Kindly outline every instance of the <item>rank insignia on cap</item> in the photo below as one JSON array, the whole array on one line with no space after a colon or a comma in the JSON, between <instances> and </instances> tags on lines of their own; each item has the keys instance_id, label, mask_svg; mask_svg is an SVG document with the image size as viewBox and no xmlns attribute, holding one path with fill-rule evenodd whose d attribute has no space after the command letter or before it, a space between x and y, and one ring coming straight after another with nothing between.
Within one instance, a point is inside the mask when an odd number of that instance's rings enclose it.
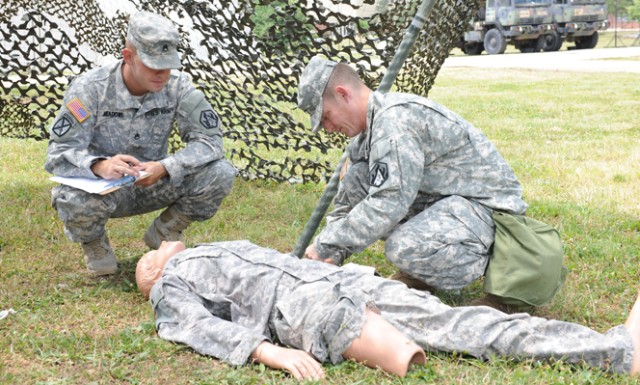
<instances>
[{"instance_id":1,"label":"rank insignia on cap","mask_svg":"<svg viewBox=\"0 0 640 385\"><path fill-rule=\"evenodd\" d=\"M74 98L66 105L69 110L78 121L80 124L90 116L90 114L85 107L79 100L78 98Z\"/></svg>"}]
</instances>

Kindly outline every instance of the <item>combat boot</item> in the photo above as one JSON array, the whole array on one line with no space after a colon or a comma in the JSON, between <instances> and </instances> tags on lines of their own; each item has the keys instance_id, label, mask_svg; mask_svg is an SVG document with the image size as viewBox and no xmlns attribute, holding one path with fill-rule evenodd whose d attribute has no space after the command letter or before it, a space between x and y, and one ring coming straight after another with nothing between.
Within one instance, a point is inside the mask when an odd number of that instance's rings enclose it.
<instances>
[{"instance_id":1,"label":"combat boot","mask_svg":"<svg viewBox=\"0 0 640 385\"><path fill-rule=\"evenodd\" d=\"M389 277L390 280L394 280L399 281L405 284L409 288L424 291L428 291L432 293L436 290L436 288L412 276L401 271L398 271Z\"/></svg>"},{"instance_id":2,"label":"combat boot","mask_svg":"<svg viewBox=\"0 0 640 385\"><path fill-rule=\"evenodd\" d=\"M80 243L84 252L84 259L86 266L90 273L96 276L110 275L116 273L117 269L116 257L110 245L106 233L93 241Z\"/></svg>"},{"instance_id":3,"label":"combat boot","mask_svg":"<svg viewBox=\"0 0 640 385\"><path fill-rule=\"evenodd\" d=\"M524 304L520 305L514 305L505 303L500 297L487 293L485 297L476 299L470 302L467 306L487 306L495 309L507 314L523 313L527 313L532 314L535 310L534 306Z\"/></svg>"},{"instance_id":4,"label":"combat boot","mask_svg":"<svg viewBox=\"0 0 640 385\"><path fill-rule=\"evenodd\" d=\"M152 249L158 249L162 241L178 241L182 239L182 232L191 224L192 220L180 213L176 211L173 207L169 207L156 218L147 231L144 236L144 241L147 246Z\"/></svg>"}]
</instances>

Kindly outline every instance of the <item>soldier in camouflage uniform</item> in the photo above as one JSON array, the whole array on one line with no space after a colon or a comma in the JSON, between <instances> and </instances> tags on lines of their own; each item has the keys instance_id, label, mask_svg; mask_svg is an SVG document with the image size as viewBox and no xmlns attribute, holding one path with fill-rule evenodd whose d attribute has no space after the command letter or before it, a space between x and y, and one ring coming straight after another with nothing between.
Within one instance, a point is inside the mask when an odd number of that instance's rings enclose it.
<instances>
[{"instance_id":1,"label":"soldier in camouflage uniform","mask_svg":"<svg viewBox=\"0 0 640 385\"><path fill-rule=\"evenodd\" d=\"M185 229L194 221L202 221L212 217L231 190L236 170L224 157L220 120L202 92L195 89L185 73L171 70L181 66L177 50L179 35L175 26L162 16L142 11L131 17L122 60L90 71L74 79L66 93L63 104L51 128L45 170L57 176L114 179L127 175L139 176L141 170L151 174L135 184L106 195L91 194L65 185L55 187L52 192L52 204L64 224L66 234L71 241L81 243L87 268L95 275L106 275L117 272L116 258L105 232L105 226L109 218L130 216L166 208L152 224L143 239L150 248L157 248L162 240L178 240ZM169 138L175 121L186 147L168 157Z\"/></svg>"},{"instance_id":2,"label":"soldier in camouflage uniform","mask_svg":"<svg viewBox=\"0 0 640 385\"><path fill-rule=\"evenodd\" d=\"M338 132L352 138L347 149L348 157L343 167L340 187L334 202L335 208L327 217L326 226L304 253L307 257L340 265L351 254L361 251L378 240L385 239L385 255L400 271L394 277L414 288L456 290L465 287L484 274L495 232L491 211L496 210L514 214L524 214L528 205L522 200L522 189L513 171L490 141L482 133L461 117L439 104L415 95L373 92L360 80L356 72L346 64L329 61L316 56L308 63L299 80L298 106L311 115L312 130L316 132L323 126L329 133Z\"/></svg>"},{"instance_id":3,"label":"soldier in camouflage uniform","mask_svg":"<svg viewBox=\"0 0 640 385\"><path fill-rule=\"evenodd\" d=\"M596 368L623 373L639 373L640 355L633 352L640 344L640 299L634 306L625 325L616 326L603 334L577 324L533 317L525 313L509 315L486 306L452 308L427 292L410 289L400 282L377 277L363 266L348 264L342 267L285 254L244 241L233 241L207 244L185 250L183 242L164 242L160 249L148 253L140 259L136 271L136 280L140 290L150 301L156 316L156 327L160 338L188 345L199 353L215 357L233 365L241 365L253 360L275 368L289 370L298 378L321 378L323 369L306 360L337 363L346 358L370 362L392 361L404 352L401 347L380 348L380 344L406 343L407 338L429 352L457 352L483 359L499 356L519 359L552 360L560 359L571 364L585 363ZM379 316L394 332L389 332L382 324L369 322ZM403 375L409 361L405 355L405 370L398 372L382 367L392 373ZM423 356L416 354L412 363L424 363Z\"/></svg>"}]
</instances>

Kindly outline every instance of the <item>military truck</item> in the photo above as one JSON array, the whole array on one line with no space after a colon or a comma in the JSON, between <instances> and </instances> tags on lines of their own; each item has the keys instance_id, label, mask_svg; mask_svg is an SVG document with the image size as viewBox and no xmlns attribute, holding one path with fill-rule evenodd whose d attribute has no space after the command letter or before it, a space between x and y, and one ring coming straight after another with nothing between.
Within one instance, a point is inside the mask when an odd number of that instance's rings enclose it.
<instances>
[{"instance_id":1,"label":"military truck","mask_svg":"<svg viewBox=\"0 0 640 385\"><path fill-rule=\"evenodd\" d=\"M580 49L590 49L595 47L598 41L598 31L607 29L609 25L607 17L607 11L606 2L602 0L553 0L549 8L553 18L554 30L550 33L545 35L545 41L543 47L543 51L556 51L560 49L564 41L575 42L575 48Z\"/></svg>"},{"instance_id":2,"label":"military truck","mask_svg":"<svg viewBox=\"0 0 640 385\"><path fill-rule=\"evenodd\" d=\"M538 52L544 48L545 41L545 35L553 31L552 17L549 8L552 0L489 0L482 2L481 7L471 22L471 28L464 35L458 46L466 53L472 55L480 54L484 50L489 54L503 54L508 44L512 44L522 52Z\"/></svg>"}]
</instances>

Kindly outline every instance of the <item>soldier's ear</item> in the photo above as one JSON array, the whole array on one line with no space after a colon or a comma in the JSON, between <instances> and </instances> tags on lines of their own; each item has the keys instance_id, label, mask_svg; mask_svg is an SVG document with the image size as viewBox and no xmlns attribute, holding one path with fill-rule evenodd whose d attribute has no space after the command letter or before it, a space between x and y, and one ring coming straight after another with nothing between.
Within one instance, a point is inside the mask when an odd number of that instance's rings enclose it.
<instances>
[{"instance_id":1,"label":"soldier's ear","mask_svg":"<svg viewBox=\"0 0 640 385\"><path fill-rule=\"evenodd\" d=\"M125 63L130 64L131 64L131 62L133 54L133 50L125 47L122 51L122 55Z\"/></svg>"},{"instance_id":2,"label":"soldier's ear","mask_svg":"<svg viewBox=\"0 0 640 385\"><path fill-rule=\"evenodd\" d=\"M344 86L339 85L335 87L335 94L338 98L343 100L348 103L352 95L352 93L350 89Z\"/></svg>"}]
</instances>

